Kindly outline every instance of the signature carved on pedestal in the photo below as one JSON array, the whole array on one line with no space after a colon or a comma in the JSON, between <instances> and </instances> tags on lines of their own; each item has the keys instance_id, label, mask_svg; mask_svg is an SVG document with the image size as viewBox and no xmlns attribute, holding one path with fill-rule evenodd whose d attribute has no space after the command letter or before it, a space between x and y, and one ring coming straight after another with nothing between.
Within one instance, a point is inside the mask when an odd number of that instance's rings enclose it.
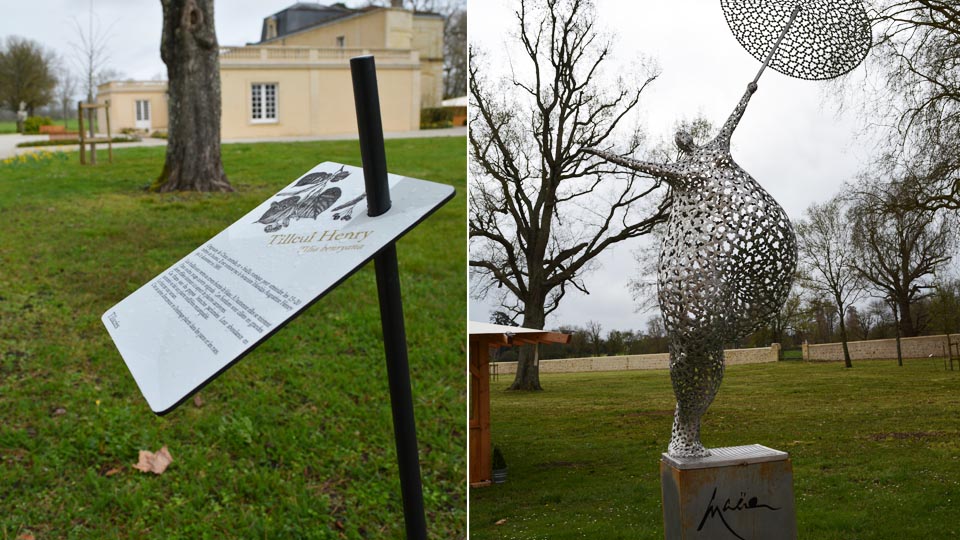
<instances>
[{"instance_id":1,"label":"signature carved on pedestal","mask_svg":"<svg viewBox=\"0 0 960 540\"><path fill-rule=\"evenodd\" d=\"M762 509L773 511L777 511L781 509L767 504L761 503L756 496L748 498L745 492L741 492L739 499L734 504L729 497L721 505L715 504L717 489L715 486L710 501L697 529L698 532L702 530L708 520L714 517L718 517L729 532L737 538L741 540L745 540L742 536L737 533L725 519L724 514L728 512L737 512Z\"/></svg>"}]
</instances>

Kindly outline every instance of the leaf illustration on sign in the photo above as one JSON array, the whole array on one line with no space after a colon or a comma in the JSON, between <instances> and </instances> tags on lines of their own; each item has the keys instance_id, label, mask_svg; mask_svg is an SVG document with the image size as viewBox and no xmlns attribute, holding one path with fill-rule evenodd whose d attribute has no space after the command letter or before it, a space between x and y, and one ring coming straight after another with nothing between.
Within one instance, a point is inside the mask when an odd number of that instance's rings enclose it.
<instances>
[{"instance_id":1,"label":"leaf illustration on sign","mask_svg":"<svg viewBox=\"0 0 960 540\"><path fill-rule=\"evenodd\" d=\"M341 190L336 187L332 187L321 192L312 194L301 201L297 206L295 213L296 218L308 218L315 219L325 210L331 206L341 197Z\"/></svg>"},{"instance_id":2,"label":"leaf illustration on sign","mask_svg":"<svg viewBox=\"0 0 960 540\"><path fill-rule=\"evenodd\" d=\"M289 226L291 219L315 219L322 213L333 205L341 197L342 193L340 189L335 187L324 189L329 182L335 183L349 177L350 173L342 167L334 172L321 172L307 174L300 178L293 187L302 189L278 193L278 197L287 197L277 202L271 202L270 208L266 211L256 223L265 224L264 232L271 233ZM343 218L335 215L335 219L349 220L353 205L364 197L362 196L339 208L350 208Z\"/></svg>"},{"instance_id":3,"label":"leaf illustration on sign","mask_svg":"<svg viewBox=\"0 0 960 540\"><path fill-rule=\"evenodd\" d=\"M332 209L333 216L334 220L348 221L352 218L352 214L357 204L366 198L366 194L364 193L359 196L347 202Z\"/></svg>"},{"instance_id":4,"label":"leaf illustration on sign","mask_svg":"<svg viewBox=\"0 0 960 540\"><path fill-rule=\"evenodd\" d=\"M318 173L311 173L306 175L296 182L295 186L300 187L300 186L313 185L321 182L326 183L332 175L331 173L322 172Z\"/></svg>"},{"instance_id":5,"label":"leaf illustration on sign","mask_svg":"<svg viewBox=\"0 0 960 540\"><path fill-rule=\"evenodd\" d=\"M272 232L289 225L290 218L294 213L301 198L298 196L290 196L278 202L272 202L269 208L256 223L262 223L266 225L265 232Z\"/></svg>"}]
</instances>

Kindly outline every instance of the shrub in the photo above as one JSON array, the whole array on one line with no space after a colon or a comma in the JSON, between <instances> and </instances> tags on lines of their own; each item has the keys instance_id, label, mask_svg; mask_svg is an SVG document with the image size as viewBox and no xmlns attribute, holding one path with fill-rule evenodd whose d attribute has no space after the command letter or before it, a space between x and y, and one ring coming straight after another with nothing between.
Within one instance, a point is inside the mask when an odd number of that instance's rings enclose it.
<instances>
[{"instance_id":1,"label":"shrub","mask_svg":"<svg viewBox=\"0 0 960 540\"><path fill-rule=\"evenodd\" d=\"M49 117L41 117L35 116L27 118L24 122L24 133L29 134L38 134L40 126L51 125L53 124L53 120Z\"/></svg>"},{"instance_id":2,"label":"shrub","mask_svg":"<svg viewBox=\"0 0 960 540\"><path fill-rule=\"evenodd\" d=\"M421 109L420 122L420 128L425 129L449 127L453 127L453 110L449 108L426 108Z\"/></svg>"}]
</instances>

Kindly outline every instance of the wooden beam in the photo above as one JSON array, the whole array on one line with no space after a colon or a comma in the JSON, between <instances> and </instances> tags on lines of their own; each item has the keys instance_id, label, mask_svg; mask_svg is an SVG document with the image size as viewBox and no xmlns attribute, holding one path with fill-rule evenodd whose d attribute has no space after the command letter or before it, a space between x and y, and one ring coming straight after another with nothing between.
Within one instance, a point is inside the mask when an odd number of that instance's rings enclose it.
<instances>
[{"instance_id":1,"label":"wooden beam","mask_svg":"<svg viewBox=\"0 0 960 540\"><path fill-rule=\"evenodd\" d=\"M531 345L541 343L549 343L566 344L570 342L571 335L567 334L551 332L544 332L542 333L529 333L517 334L510 337L511 345Z\"/></svg>"},{"instance_id":2,"label":"wooden beam","mask_svg":"<svg viewBox=\"0 0 960 540\"><path fill-rule=\"evenodd\" d=\"M85 165L85 155L84 132L83 111L83 107L84 103L82 101L78 101L78 122L79 130L80 152L80 161L81 165Z\"/></svg>"},{"instance_id":3,"label":"wooden beam","mask_svg":"<svg viewBox=\"0 0 960 540\"><path fill-rule=\"evenodd\" d=\"M109 163L113 164L112 163L112 136L110 126L110 116L109 112L110 106L110 100L105 100L104 108L105 112L106 127L107 133L107 139L108 149Z\"/></svg>"},{"instance_id":4,"label":"wooden beam","mask_svg":"<svg viewBox=\"0 0 960 540\"><path fill-rule=\"evenodd\" d=\"M491 347L499 345L504 346L523 344L549 343L568 344L571 339L571 334L567 334L555 332L527 332L510 335L504 334L475 334L470 336L470 340L471 344L475 342L486 342Z\"/></svg>"},{"instance_id":5,"label":"wooden beam","mask_svg":"<svg viewBox=\"0 0 960 540\"><path fill-rule=\"evenodd\" d=\"M470 353L471 365L477 367L478 375L471 374L471 388L473 395L475 410L475 419L470 422L469 475L469 481L471 485L484 485L490 482L492 474L492 463L490 431L490 407L489 348L478 340L471 340Z\"/></svg>"},{"instance_id":6,"label":"wooden beam","mask_svg":"<svg viewBox=\"0 0 960 540\"><path fill-rule=\"evenodd\" d=\"M508 338L505 334L476 334L470 336L470 342L471 346L475 343L487 343L489 347L491 347L499 345L506 346L510 344Z\"/></svg>"}]
</instances>

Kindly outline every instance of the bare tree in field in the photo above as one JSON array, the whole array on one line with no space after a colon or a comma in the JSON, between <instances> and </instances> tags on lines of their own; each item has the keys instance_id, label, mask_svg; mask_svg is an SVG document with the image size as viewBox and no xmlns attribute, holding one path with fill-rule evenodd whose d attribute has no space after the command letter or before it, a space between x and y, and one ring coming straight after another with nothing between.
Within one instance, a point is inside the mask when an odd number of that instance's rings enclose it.
<instances>
[{"instance_id":1,"label":"bare tree in field","mask_svg":"<svg viewBox=\"0 0 960 540\"><path fill-rule=\"evenodd\" d=\"M602 336L602 325L598 321L591 320L586 323L585 328L592 350L593 356L598 357L601 353L601 346L603 341Z\"/></svg>"},{"instance_id":2,"label":"bare tree in field","mask_svg":"<svg viewBox=\"0 0 960 540\"><path fill-rule=\"evenodd\" d=\"M852 365L847 343L848 339L845 319L848 307L852 306L865 292L864 279L859 269L860 262L851 237L852 231L851 224L847 217L847 209L840 197L836 196L825 203L811 205L805 212L804 218L796 227L799 257L802 268L801 281L804 286L820 296L831 298L837 313L845 366L850 369Z\"/></svg>"},{"instance_id":3,"label":"bare tree in field","mask_svg":"<svg viewBox=\"0 0 960 540\"><path fill-rule=\"evenodd\" d=\"M910 195L897 188L903 184L874 181L862 181L851 193L852 237L861 274L878 296L890 300L899 314L899 331L905 338L918 335L916 318L912 308L918 301L931 295L936 272L953 258L956 241L956 224L952 213L931 211L905 204Z\"/></svg>"},{"instance_id":4,"label":"bare tree in field","mask_svg":"<svg viewBox=\"0 0 960 540\"><path fill-rule=\"evenodd\" d=\"M75 98L77 91L77 80L67 65L61 64L58 68L58 75L57 86L55 91L57 104L60 108L63 116L64 127L67 127L71 113L75 106Z\"/></svg>"},{"instance_id":5,"label":"bare tree in field","mask_svg":"<svg viewBox=\"0 0 960 540\"><path fill-rule=\"evenodd\" d=\"M75 38L71 45L74 50L74 60L82 75L81 85L86 95L86 103L94 104L94 98L101 73L106 69L109 58L109 49L110 33L112 26L103 27L93 11L93 5L91 0L86 28L79 19L73 18ZM88 128L91 136L95 135L94 112L91 108L88 112Z\"/></svg>"},{"instance_id":6,"label":"bare tree in field","mask_svg":"<svg viewBox=\"0 0 960 540\"><path fill-rule=\"evenodd\" d=\"M799 333L799 328L802 324L803 310L803 300L797 289L795 284L780 310L771 317L769 325L769 331L772 342L781 344L781 354L789 330L795 335ZM795 279L794 284L799 280Z\"/></svg>"},{"instance_id":7,"label":"bare tree in field","mask_svg":"<svg viewBox=\"0 0 960 540\"><path fill-rule=\"evenodd\" d=\"M471 124L469 147L472 174L468 226L473 293L477 298L493 297L514 319L521 318L523 327L540 329L570 289L589 292L584 279L599 254L615 244L650 233L656 225L666 221L669 201L661 196L659 180L629 174L582 151L590 147L632 155L641 147L641 138L634 130L621 148L613 149L620 123L638 104L642 91L657 77L653 72L635 81L612 80L603 73L610 43L596 31L594 7L590 0L521 0L515 11L515 28L522 53L511 76L499 78L490 73L495 69L482 55L471 49L469 88ZM538 367L531 357L522 354L511 390L541 390Z\"/></svg>"},{"instance_id":8,"label":"bare tree in field","mask_svg":"<svg viewBox=\"0 0 960 540\"><path fill-rule=\"evenodd\" d=\"M941 279L936 285L936 295L932 298L929 308L931 316L931 326L935 333L952 334L960 331L960 279L954 278L950 279Z\"/></svg>"},{"instance_id":9,"label":"bare tree in field","mask_svg":"<svg viewBox=\"0 0 960 540\"><path fill-rule=\"evenodd\" d=\"M887 303L880 299L875 299L869 302L866 309L859 311L861 325L863 330L863 334L862 339L870 339L872 335L874 339L887 337L889 328L893 326L893 321L888 319L892 314Z\"/></svg>"},{"instance_id":10,"label":"bare tree in field","mask_svg":"<svg viewBox=\"0 0 960 540\"><path fill-rule=\"evenodd\" d=\"M466 96L467 89L467 0L406 0L402 2L404 8L417 12L423 12L439 14L444 18L443 41L443 99ZM394 4L389 0L367 0L365 6L388 7Z\"/></svg>"},{"instance_id":11,"label":"bare tree in field","mask_svg":"<svg viewBox=\"0 0 960 540\"><path fill-rule=\"evenodd\" d=\"M168 141L164 168L153 187L160 191L232 191L221 162L220 127L221 105L219 62L219 49L214 22L214 0L161 0L163 11L163 29L161 41L161 56L167 67L168 76L169 114Z\"/></svg>"},{"instance_id":12,"label":"bare tree in field","mask_svg":"<svg viewBox=\"0 0 960 540\"><path fill-rule=\"evenodd\" d=\"M452 98L465 96L467 91L467 10L463 6L445 15L444 36L444 98Z\"/></svg>"},{"instance_id":13,"label":"bare tree in field","mask_svg":"<svg viewBox=\"0 0 960 540\"><path fill-rule=\"evenodd\" d=\"M879 164L885 176L898 178L906 201L929 210L938 209L960 210L960 68L957 60L960 56L960 4L955 0L873 0L875 32L877 39L871 55L886 91L879 94L868 114L870 124L878 123L889 127L889 143Z\"/></svg>"},{"instance_id":14,"label":"bare tree in field","mask_svg":"<svg viewBox=\"0 0 960 540\"><path fill-rule=\"evenodd\" d=\"M812 337L813 341L822 343L834 341L835 337L835 327L837 316L836 308L833 304L832 300L822 295L810 295L806 300L804 308L806 322L805 325L804 333Z\"/></svg>"}]
</instances>

